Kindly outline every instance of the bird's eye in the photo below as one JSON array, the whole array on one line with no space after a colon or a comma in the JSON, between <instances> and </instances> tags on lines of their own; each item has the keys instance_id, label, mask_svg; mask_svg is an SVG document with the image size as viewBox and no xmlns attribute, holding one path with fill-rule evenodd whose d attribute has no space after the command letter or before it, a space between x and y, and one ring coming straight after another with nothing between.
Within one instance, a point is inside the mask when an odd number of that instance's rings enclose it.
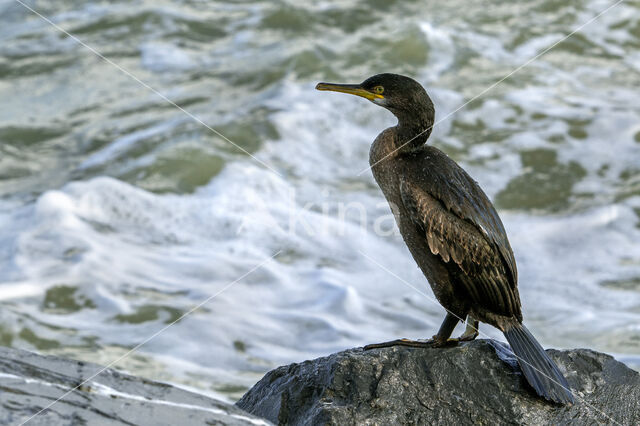
<instances>
[{"instance_id":1,"label":"bird's eye","mask_svg":"<svg viewBox=\"0 0 640 426\"><path fill-rule=\"evenodd\" d=\"M384 87L382 86L375 86L373 89L373 91L377 94L382 94L384 91Z\"/></svg>"}]
</instances>

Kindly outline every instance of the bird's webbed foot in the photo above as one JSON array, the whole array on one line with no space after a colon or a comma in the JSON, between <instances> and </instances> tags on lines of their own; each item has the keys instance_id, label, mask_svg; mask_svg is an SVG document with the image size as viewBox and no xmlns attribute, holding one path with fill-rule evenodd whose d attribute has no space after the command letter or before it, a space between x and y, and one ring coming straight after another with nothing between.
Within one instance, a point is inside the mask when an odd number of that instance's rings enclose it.
<instances>
[{"instance_id":1,"label":"bird's webbed foot","mask_svg":"<svg viewBox=\"0 0 640 426\"><path fill-rule=\"evenodd\" d=\"M459 339L443 339L436 335L430 339L420 340L412 340L404 338L375 344L365 345L364 350L368 350L382 348L397 346L401 346L417 348L434 348L450 346L455 346L458 342Z\"/></svg>"},{"instance_id":2,"label":"bird's webbed foot","mask_svg":"<svg viewBox=\"0 0 640 426\"><path fill-rule=\"evenodd\" d=\"M466 341L475 339L478 334L478 321L474 319L468 322L466 331L458 338L449 338L461 317L448 312L437 334L430 339L426 340L412 340L403 338L381 343L366 345L363 350L367 350L397 346L402 346L418 348L437 348L457 345L461 341Z\"/></svg>"}]
</instances>

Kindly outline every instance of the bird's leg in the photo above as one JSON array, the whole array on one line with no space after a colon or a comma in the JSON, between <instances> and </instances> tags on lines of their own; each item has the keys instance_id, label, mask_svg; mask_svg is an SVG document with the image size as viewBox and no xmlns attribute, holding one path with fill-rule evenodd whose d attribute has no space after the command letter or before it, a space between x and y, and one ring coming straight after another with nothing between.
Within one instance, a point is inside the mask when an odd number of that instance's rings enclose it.
<instances>
[{"instance_id":1,"label":"bird's leg","mask_svg":"<svg viewBox=\"0 0 640 426\"><path fill-rule=\"evenodd\" d=\"M469 316L467 319L467 323L466 328L464 332L458 339L458 341L471 341L475 339L479 334L479 321Z\"/></svg>"},{"instance_id":2,"label":"bird's leg","mask_svg":"<svg viewBox=\"0 0 640 426\"><path fill-rule=\"evenodd\" d=\"M457 343L458 339L449 339L453 331L459 320L458 317L448 312L437 334L430 339L426 340L420 340L400 339L374 344L367 345L363 348L366 350L396 346L402 346L422 348L429 347L441 347Z\"/></svg>"}]
</instances>

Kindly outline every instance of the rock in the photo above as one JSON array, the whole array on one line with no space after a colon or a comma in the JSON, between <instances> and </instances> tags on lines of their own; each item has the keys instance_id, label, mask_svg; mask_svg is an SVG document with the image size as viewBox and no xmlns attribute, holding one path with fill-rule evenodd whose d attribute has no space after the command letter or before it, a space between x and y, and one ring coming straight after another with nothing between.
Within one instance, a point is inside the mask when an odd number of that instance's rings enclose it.
<instances>
[{"instance_id":1,"label":"rock","mask_svg":"<svg viewBox=\"0 0 640 426\"><path fill-rule=\"evenodd\" d=\"M402 424L519 424L532 425L565 424L640 424L640 375L608 355L584 349L563 351L547 350L565 375L576 397L574 406L557 406L537 397L524 379L513 355L507 345L493 340L477 340L449 348L417 349L398 347L363 351L360 347L326 357L278 368L266 374L236 405L242 409L279 424L328 424L337 425L358 424L379 425Z\"/></svg>"},{"instance_id":2,"label":"rock","mask_svg":"<svg viewBox=\"0 0 640 426\"><path fill-rule=\"evenodd\" d=\"M29 421L27 425L178 425L191 424L240 425L269 425L270 423L247 413L232 405L169 385L132 376L108 369ZM103 368L99 365L49 356L44 356L20 350L0 347L0 425L20 424Z\"/></svg>"}]
</instances>

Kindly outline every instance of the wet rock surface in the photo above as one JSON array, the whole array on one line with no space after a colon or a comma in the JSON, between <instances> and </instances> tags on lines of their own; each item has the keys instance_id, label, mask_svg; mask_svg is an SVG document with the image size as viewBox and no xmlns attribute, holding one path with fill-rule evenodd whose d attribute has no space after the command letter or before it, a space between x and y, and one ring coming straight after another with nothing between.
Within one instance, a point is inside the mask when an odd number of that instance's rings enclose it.
<instances>
[{"instance_id":1,"label":"wet rock surface","mask_svg":"<svg viewBox=\"0 0 640 426\"><path fill-rule=\"evenodd\" d=\"M269 423L245 412L230 404L166 384L132 376L108 369L28 421L28 425L183 425L189 424L241 425L268 425ZM55 357L38 355L30 352L0 347L0 425L19 425L102 369L99 365Z\"/></svg>"},{"instance_id":2,"label":"wet rock surface","mask_svg":"<svg viewBox=\"0 0 640 426\"><path fill-rule=\"evenodd\" d=\"M555 424L640 424L640 375L608 355L584 349L562 351L547 350L566 377L576 397L576 405L559 407L537 397L526 382L508 346L494 340L477 340L449 348L419 349L398 347L364 351L360 348L352 349L326 357L281 367L267 373L236 405L240 408L278 424L365 424L376 425L399 424L510 424L540 425Z\"/></svg>"}]
</instances>

